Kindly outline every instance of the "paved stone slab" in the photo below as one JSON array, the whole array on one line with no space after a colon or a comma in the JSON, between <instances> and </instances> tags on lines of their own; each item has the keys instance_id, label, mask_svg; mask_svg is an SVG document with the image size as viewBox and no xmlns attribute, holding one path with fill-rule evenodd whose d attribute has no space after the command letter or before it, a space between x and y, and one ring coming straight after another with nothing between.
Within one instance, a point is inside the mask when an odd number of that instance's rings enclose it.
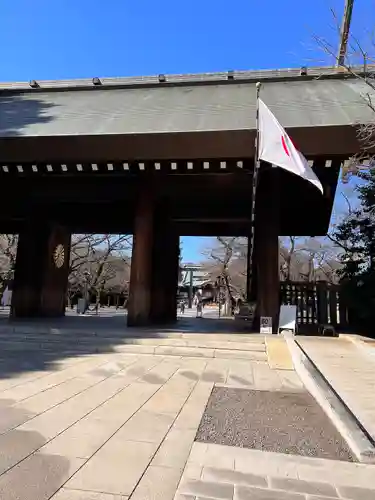
<instances>
[{"instance_id":1,"label":"paved stone slab","mask_svg":"<svg viewBox=\"0 0 375 500\"><path fill-rule=\"evenodd\" d=\"M234 470L235 466L235 457L238 455L231 452L237 448L234 448L226 446L211 445L211 444L195 442L193 446L190 454L188 463L192 463L196 465L212 467L222 469Z\"/></svg>"},{"instance_id":2,"label":"paved stone slab","mask_svg":"<svg viewBox=\"0 0 375 500\"><path fill-rule=\"evenodd\" d=\"M183 357L179 359L180 369L191 370L199 371L199 372L203 371L206 366L208 361L207 359L194 358L188 357L190 358Z\"/></svg>"},{"instance_id":3,"label":"paved stone slab","mask_svg":"<svg viewBox=\"0 0 375 500\"><path fill-rule=\"evenodd\" d=\"M266 488L268 484L267 480L265 476L257 475L249 473L244 473L228 469L217 469L210 467L203 467L202 478L203 480L235 484L240 485L254 486Z\"/></svg>"},{"instance_id":4,"label":"paved stone slab","mask_svg":"<svg viewBox=\"0 0 375 500\"><path fill-rule=\"evenodd\" d=\"M24 423L35 416L34 412L30 411L14 406L14 401L6 399L2 400L0 398L0 433L3 433L12 429Z\"/></svg>"},{"instance_id":5,"label":"paved stone slab","mask_svg":"<svg viewBox=\"0 0 375 500\"><path fill-rule=\"evenodd\" d=\"M229 484L212 482L208 482L199 480L188 480L183 480L179 487L179 492L184 494L196 496L202 496L206 498L212 498L226 500L232 500L234 493L234 489L233 485Z\"/></svg>"},{"instance_id":6,"label":"paved stone slab","mask_svg":"<svg viewBox=\"0 0 375 500\"><path fill-rule=\"evenodd\" d=\"M0 436L0 474L4 472L35 451L46 443L46 438L41 434L37 432L29 432L16 429Z\"/></svg>"},{"instance_id":7,"label":"paved stone slab","mask_svg":"<svg viewBox=\"0 0 375 500\"><path fill-rule=\"evenodd\" d=\"M213 388L213 383L202 384L204 383L198 383L195 387L176 419L173 427L182 430L197 430L199 425L208 400Z\"/></svg>"},{"instance_id":8,"label":"paved stone slab","mask_svg":"<svg viewBox=\"0 0 375 500\"><path fill-rule=\"evenodd\" d=\"M319 496L313 495L307 495L306 500L337 500L337 497L331 497L323 496L317 495Z\"/></svg>"},{"instance_id":9,"label":"paved stone slab","mask_svg":"<svg viewBox=\"0 0 375 500\"><path fill-rule=\"evenodd\" d=\"M63 457L45 455L37 452L0 477L0 496L1 500L13 500L17 499L28 500L48 500L64 483L84 462L78 459L70 460Z\"/></svg>"},{"instance_id":10,"label":"paved stone slab","mask_svg":"<svg viewBox=\"0 0 375 500\"><path fill-rule=\"evenodd\" d=\"M203 373L200 378L200 380L205 382L220 383L224 383L226 379L226 372L223 370L214 370L206 369Z\"/></svg>"},{"instance_id":11,"label":"paved stone slab","mask_svg":"<svg viewBox=\"0 0 375 500\"><path fill-rule=\"evenodd\" d=\"M171 392L177 392L182 389L184 392L189 394L194 388L197 382L200 378L201 374L198 370L194 371L181 369L177 371L168 381L165 385L166 385Z\"/></svg>"},{"instance_id":12,"label":"paved stone slab","mask_svg":"<svg viewBox=\"0 0 375 500\"><path fill-rule=\"evenodd\" d=\"M181 347L176 347L160 346L155 348L155 354L158 354L172 356L182 356L212 358L214 357L214 349L205 348Z\"/></svg>"},{"instance_id":13,"label":"paved stone slab","mask_svg":"<svg viewBox=\"0 0 375 500\"><path fill-rule=\"evenodd\" d=\"M0 470L9 470L0 478L22 482L18 475L10 476L22 466L32 470L35 482L27 492L16 487L17 497L0 495L1 500L32 499L35 491L39 500L126 500L155 498L172 499L182 470L187 460L182 484L194 483L198 489L193 493L178 492L175 500L219 499L228 494L228 485L233 496L240 486L253 489L253 498L259 498L260 492L278 492L278 500L283 500L283 492L294 500L298 494L305 500L328 500L326 495L313 495L291 490L291 485L283 482L285 489L266 488L264 472L276 479L290 478L311 484L327 477L341 487L352 486L365 488L362 493L365 500L368 488L373 485L374 469L357 464L315 459L313 466L310 458L200 443L195 443L189 459L189 451L214 384L237 384L259 389L301 391L301 383L292 370L270 369L266 361L255 360L265 358L264 337L250 335L194 334L163 332L164 338L143 338L137 330L137 338L123 340L123 328L120 335L104 331L96 336L64 333L67 338L41 342L39 333L29 334L27 347L21 333L10 352L20 360L38 343L43 344L43 354L57 361L51 370L16 375L13 380L0 379L0 390L10 390L5 395L0 392L0 433L3 419L3 429L22 423L17 429L0 436ZM85 357L78 354L106 348L106 344L119 351ZM49 458L49 465L29 466L30 459L39 455ZM76 464L68 474L76 472L71 479L59 472L72 463ZM227 357L202 357L203 353L213 356L227 352ZM36 418L30 409L45 412ZM28 483L29 474L25 469L22 473ZM128 346L137 353L125 353ZM86 463L76 457L90 458ZM0 365L7 360L0 355ZM44 470L45 480L38 479ZM12 401L10 388L16 396ZM238 354L249 359L237 359ZM153 355L155 347L161 352ZM372 403L368 396L368 409ZM348 384L352 391L356 386ZM371 381L370 372L366 380Z\"/></svg>"},{"instance_id":14,"label":"paved stone slab","mask_svg":"<svg viewBox=\"0 0 375 500\"><path fill-rule=\"evenodd\" d=\"M196 430L182 430L173 428L167 435L156 455L152 463L154 465L177 468L183 469L187 460L196 434Z\"/></svg>"},{"instance_id":15,"label":"paved stone slab","mask_svg":"<svg viewBox=\"0 0 375 500\"><path fill-rule=\"evenodd\" d=\"M76 377L90 370L105 364L107 360L102 358L98 358L94 359L90 359L78 364L60 371L55 372L43 377L38 378L9 389L1 393L1 398L9 398L18 401L28 398L42 391L49 389Z\"/></svg>"},{"instance_id":16,"label":"paved stone slab","mask_svg":"<svg viewBox=\"0 0 375 500\"><path fill-rule=\"evenodd\" d=\"M267 359L266 353L257 351L243 350L221 349L214 349L214 358L237 359L245 359L251 361L266 361Z\"/></svg>"},{"instance_id":17,"label":"paved stone slab","mask_svg":"<svg viewBox=\"0 0 375 500\"><path fill-rule=\"evenodd\" d=\"M228 377L226 383L229 387L231 385L240 386L249 386L254 387L254 376L252 364L247 363L245 364L239 362L232 364L229 370Z\"/></svg>"},{"instance_id":18,"label":"paved stone slab","mask_svg":"<svg viewBox=\"0 0 375 500\"><path fill-rule=\"evenodd\" d=\"M113 437L84 465L66 485L66 487L74 489L109 493L121 495L130 495L138 483L156 451L157 444L144 442L126 441Z\"/></svg>"},{"instance_id":19,"label":"paved stone slab","mask_svg":"<svg viewBox=\"0 0 375 500\"><path fill-rule=\"evenodd\" d=\"M50 500L128 500L129 496L107 494L105 493L99 493L87 491L77 490L63 488L57 492Z\"/></svg>"},{"instance_id":20,"label":"paved stone slab","mask_svg":"<svg viewBox=\"0 0 375 500\"><path fill-rule=\"evenodd\" d=\"M182 474L182 469L153 466L149 466L147 470L131 496L131 500L173 500L176 490Z\"/></svg>"},{"instance_id":21,"label":"paved stone slab","mask_svg":"<svg viewBox=\"0 0 375 500\"><path fill-rule=\"evenodd\" d=\"M282 382L276 370L272 370L267 363L254 363L253 366L254 380L255 388L259 390L270 390L268 391L280 390L282 387Z\"/></svg>"},{"instance_id":22,"label":"paved stone slab","mask_svg":"<svg viewBox=\"0 0 375 500\"><path fill-rule=\"evenodd\" d=\"M93 412L94 417L101 420L110 420L123 423L136 411L157 392L159 386L152 384L147 384L134 382L119 392L117 390L112 398L107 398L103 403L97 406Z\"/></svg>"},{"instance_id":23,"label":"paved stone slab","mask_svg":"<svg viewBox=\"0 0 375 500\"><path fill-rule=\"evenodd\" d=\"M192 479L197 480L202 478L203 468L202 466L197 465L190 462L188 462L185 467L183 473L185 479Z\"/></svg>"},{"instance_id":24,"label":"paved stone slab","mask_svg":"<svg viewBox=\"0 0 375 500\"><path fill-rule=\"evenodd\" d=\"M313 495L323 495L333 497L338 497L337 491L335 487L327 483L298 480L293 479L289 478L270 478L270 487L276 489L296 492L308 494Z\"/></svg>"},{"instance_id":25,"label":"paved stone slab","mask_svg":"<svg viewBox=\"0 0 375 500\"><path fill-rule=\"evenodd\" d=\"M242 486L236 486L234 496L234 500L304 500L306 499L305 495L297 493L272 490L268 489L264 489Z\"/></svg>"},{"instance_id":26,"label":"paved stone slab","mask_svg":"<svg viewBox=\"0 0 375 500\"><path fill-rule=\"evenodd\" d=\"M167 413L173 415L177 415L186 401L189 395L190 390L178 392L168 390L167 385L161 389L145 404L144 409L146 411L160 413Z\"/></svg>"},{"instance_id":27,"label":"paved stone slab","mask_svg":"<svg viewBox=\"0 0 375 500\"><path fill-rule=\"evenodd\" d=\"M45 445L41 449L44 453L63 456L65 457L90 458L112 435L118 429L121 424L111 421L104 421L93 418L91 415L78 422Z\"/></svg>"},{"instance_id":28,"label":"paved stone slab","mask_svg":"<svg viewBox=\"0 0 375 500\"><path fill-rule=\"evenodd\" d=\"M289 498L284 495L302 495L304 500L330 500L340 498L365 498L374 498L374 480L375 466L371 465L314 458L270 452L195 442L188 460L181 483L189 478L218 483L222 481L231 483L237 488L240 484L233 472L242 472L250 478L267 474L268 484L271 499L276 498L272 492L277 491L281 498ZM242 485L255 487L259 489L261 485ZM257 491L253 494L261 495L265 493ZM225 466L223 459L227 462ZM178 493L182 492L179 488Z\"/></svg>"},{"instance_id":29,"label":"paved stone slab","mask_svg":"<svg viewBox=\"0 0 375 500\"><path fill-rule=\"evenodd\" d=\"M168 380L179 368L179 364L175 362L163 361L157 365L146 373L139 380L147 383L161 385L165 384Z\"/></svg>"},{"instance_id":30,"label":"paved stone slab","mask_svg":"<svg viewBox=\"0 0 375 500\"><path fill-rule=\"evenodd\" d=\"M160 443L164 439L174 420L174 417L168 414L151 412L143 409L136 413L133 417L129 419L117 434L117 439L132 440Z\"/></svg>"},{"instance_id":31,"label":"paved stone slab","mask_svg":"<svg viewBox=\"0 0 375 500\"><path fill-rule=\"evenodd\" d=\"M145 345L127 344L125 344L121 346L117 346L117 352L129 353L142 354L154 354L155 348L153 345L149 346Z\"/></svg>"},{"instance_id":32,"label":"paved stone slab","mask_svg":"<svg viewBox=\"0 0 375 500\"><path fill-rule=\"evenodd\" d=\"M0 380L0 393L4 392L4 391L13 387L17 387L19 385L30 382L39 378L53 374L57 371L61 371L65 367L59 367L57 366L55 370L44 370L46 371L40 370L31 372L22 373L18 373L17 376L10 378L6 378L3 376ZM22 371L22 366L18 366L18 371ZM3 364L6 360L2 360L1 363Z\"/></svg>"},{"instance_id":33,"label":"paved stone slab","mask_svg":"<svg viewBox=\"0 0 375 500\"><path fill-rule=\"evenodd\" d=\"M226 350L228 349L232 350L249 351L261 352L265 353L265 344L258 342L259 343L243 341L236 339L231 341L227 340L221 340L219 335L217 340L208 339L204 337L199 339L195 338L186 341L187 346L192 347L203 347Z\"/></svg>"},{"instance_id":34,"label":"paved stone slab","mask_svg":"<svg viewBox=\"0 0 375 500\"><path fill-rule=\"evenodd\" d=\"M346 498L353 500L375 500L375 488L371 489L367 488L363 488L350 486L342 487L338 486L338 491L341 497Z\"/></svg>"},{"instance_id":35,"label":"paved stone slab","mask_svg":"<svg viewBox=\"0 0 375 500\"><path fill-rule=\"evenodd\" d=\"M59 434L97 408L96 418L111 418L117 421L122 421L126 420L146 401L156 392L157 386L149 384L134 383L120 392L116 384L113 386L112 380L107 380L95 386L27 422L18 428L21 430L30 430L42 433L46 437L51 439ZM124 414L128 415L124 420Z\"/></svg>"},{"instance_id":36,"label":"paved stone slab","mask_svg":"<svg viewBox=\"0 0 375 500\"><path fill-rule=\"evenodd\" d=\"M304 386L301 380L295 371L283 370L277 370L277 373L281 381L282 387L281 385L281 390L287 392L293 390L305 390Z\"/></svg>"},{"instance_id":37,"label":"paved stone slab","mask_svg":"<svg viewBox=\"0 0 375 500\"><path fill-rule=\"evenodd\" d=\"M37 394L18 403L16 407L37 414L41 413L74 396L95 385L106 378L106 375L99 376L89 376L74 378Z\"/></svg>"},{"instance_id":38,"label":"paved stone slab","mask_svg":"<svg viewBox=\"0 0 375 500\"><path fill-rule=\"evenodd\" d=\"M197 435L197 441L251 448L262 450L309 456L346 460L353 460L350 450L326 415L309 393L305 392L292 393L250 390L216 387L213 391L202 419Z\"/></svg>"}]
</instances>

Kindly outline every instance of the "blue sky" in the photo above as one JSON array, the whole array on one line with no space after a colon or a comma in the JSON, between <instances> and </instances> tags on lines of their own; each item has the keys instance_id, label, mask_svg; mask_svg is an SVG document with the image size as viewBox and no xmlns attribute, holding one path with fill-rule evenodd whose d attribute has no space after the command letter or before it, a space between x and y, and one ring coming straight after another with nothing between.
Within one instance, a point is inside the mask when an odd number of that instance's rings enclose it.
<instances>
[{"instance_id":1,"label":"blue sky","mask_svg":"<svg viewBox=\"0 0 375 500\"><path fill-rule=\"evenodd\" d=\"M327 56L320 51L313 39L313 35L325 36L336 46L337 34L330 9L334 8L340 16L345 0L230 0L64 0L0 0L1 29L0 34L0 81L40 79L56 79L101 76L118 76L216 71L235 69L283 68L328 63ZM373 19L374 0L359 0L354 7L353 31L363 39L367 36L365 30L367 19ZM201 240L186 239L183 245L185 260L200 260ZM367 28L373 29L375 24Z\"/></svg>"}]
</instances>

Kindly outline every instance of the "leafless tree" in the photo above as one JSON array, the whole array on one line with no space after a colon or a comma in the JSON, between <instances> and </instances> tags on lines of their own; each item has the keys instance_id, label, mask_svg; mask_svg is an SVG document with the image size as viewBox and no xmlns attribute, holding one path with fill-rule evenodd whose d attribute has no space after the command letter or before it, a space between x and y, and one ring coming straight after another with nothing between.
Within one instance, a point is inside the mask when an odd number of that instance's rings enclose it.
<instances>
[{"instance_id":1,"label":"leafless tree","mask_svg":"<svg viewBox=\"0 0 375 500\"><path fill-rule=\"evenodd\" d=\"M337 279L336 272L338 268L337 249L328 238L311 238L291 236L280 240L280 279L286 281L308 281L313 282L322 280L334 283ZM247 248L247 238L229 238L217 237L210 248L204 250L203 254L208 258L204 265L213 283L220 277L225 286L227 311L236 296L246 301Z\"/></svg>"},{"instance_id":2,"label":"leafless tree","mask_svg":"<svg viewBox=\"0 0 375 500\"><path fill-rule=\"evenodd\" d=\"M280 276L282 280L287 281L291 281L295 278L298 261L297 255L298 245L298 237L294 236L290 236L281 241L283 243L280 247Z\"/></svg>"},{"instance_id":3,"label":"leafless tree","mask_svg":"<svg viewBox=\"0 0 375 500\"><path fill-rule=\"evenodd\" d=\"M246 261L247 239L236 237L225 237L217 236L211 248L204 250L203 255L209 258L204 265L213 282L218 280L223 283L225 292L225 313L229 315L235 300L235 296L245 298L246 278Z\"/></svg>"},{"instance_id":4,"label":"leafless tree","mask_svg":"<svg viewBox=\"0 0 375 500\"><path fill-rule=\"evenodd\" d=\"M83 289L86 283L90 290L95 293L99 302L101 292L106 289L116 289L120 293L125 290L129 279L130 253L131 239L130 235L88 234L74 235L72 239L68 294L69 298ZM13 278L16 261L18 234L0 234L0 286Z\"/></svg>"},{"instance_id":5,"label":"leafless tree","mask_svg":"<svg viewBox=\"0 0 375 500\"><path fill-rule=\"evenodd\" d=\"M15 267L17 249L17 245L18 237L16 234L0 234L0 283L2 287L8 280L12 279Z\"/></svg>"},{"instance_id":6,"label":"leafless tree","mask_svg":"<svg viewBox=\"0 0 375 500\"><path fill-rule=\"evenodd\" d=\"M328 238L324 237L319 238L311 237L291 237L287 238L283 238L280 248L280 279L286 281L305 281L314 282L322 280L327 281L332 283L336 281L336 271L338 268L338 262L337 258L338 250Z\"/></svg>"},{"instance_id":7,"label":"leafless tree","mask_svg":"<svg viewBox=\"0 0 375 500\"><path fill-rule=\"evenodd\" d=\"M82 293L85 289L90 292L95 294L96 298L96 304L99 305L101 294L106 290L115 290L120 293L125 290L128 285L130 270L130 258L129 254L131 242L131 237L128 235L115 235L107 234L97 235L86 234L82 235L75 235L72 242L71 257L69 280L69 296L75 295L78 291Z\"/></svg>"},{"instance_id":8,"label":"leafless tree","mask_svg":"<svg viewBox=\"0 0 375 500\"><path fill-rule=\"evenodd\" d=\"M361 94L363 100L374 115L374 119L367 123L358 123L355 125L360 146L360 151L352 157L343 170L343 180L346 182L351 175L360 175L370 167L374 167L375 135L375 39L373 26L366 34L366 39L359 38L355 33L349 33L347 41L347 48L344 57L338 53L337 48L336 41L340 40L341 32L341 21L334 9L331 9L333 24L333 28L337 34L335 40L335 44L326 38L317 34L313 35L314 42L331 61L338 67L338 71L344 71L358 80L362 83L363 90Z\"/></svg>"}]
</instances>

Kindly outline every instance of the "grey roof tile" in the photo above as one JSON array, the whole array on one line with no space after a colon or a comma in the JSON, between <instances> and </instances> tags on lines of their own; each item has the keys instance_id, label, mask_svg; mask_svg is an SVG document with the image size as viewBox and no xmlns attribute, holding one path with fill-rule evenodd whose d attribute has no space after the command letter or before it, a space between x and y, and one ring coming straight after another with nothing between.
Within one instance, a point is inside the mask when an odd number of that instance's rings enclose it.
<instances>
[{"instance_id":1,"label":"grey roof tile","mask_svg":"<svg viewBox=\"0 0 375 500\"><path fill-rule=\"evenodd\" d=\"M119 88L109 85L102 88L78 89L43 89L36 91L0 93L0 136L33 136L170 133L255 129L255 81L237 81L229 84L225 81L213 83L201 77L207 84L193 85L190 79L182 85L147 85L141 84ZM262 84L261 96L285 127L297 127L351 125L359 122L366 123L373 120L373 114L361 96L370 89L359 79L306 79L286 78L282 81L269 79Z\"/></svg>"}]
</instances>

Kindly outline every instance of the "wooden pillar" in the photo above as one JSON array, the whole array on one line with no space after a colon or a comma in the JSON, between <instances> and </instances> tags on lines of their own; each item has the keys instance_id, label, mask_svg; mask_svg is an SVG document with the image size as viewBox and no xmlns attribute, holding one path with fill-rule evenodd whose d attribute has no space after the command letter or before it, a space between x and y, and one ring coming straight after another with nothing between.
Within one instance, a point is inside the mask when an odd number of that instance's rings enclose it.
<instances>
[{"instance_id":1,"label":"wooden pillar","mask_svg":"<svg viewBox=\"0 0 375 500\"><path fill-rule=\"evenodd\" d=\"M172 322L176 320L178 274L179 254L179 238L174 225L170 219L170 215L168 209L168 204L166 200L159 200L157 208L155 211L154 240L152 267L152 288L151 311L151 321L155 324L159 324Z\"/></svg>"},{"instance_id":2,"label":"wooden pillar","mask_svg":"<svg viewBox=\"0 0 375 500\"><path fill-rule=\"evenodd\" d=\"M148 189L143 189L140 193L135 219L133 239L133 245L129 293L127 324L130 326L143 326L149 324L150 320L152 273L153 231L153 210L154 206L152 193Z\"/></svg>"},{"instance_id":3,"label":"wooden pillar","mask_svg":"<svg viewBox=\"0 0 375 500\"><path fill-rule=\"evenodd\" d=\"M278 319L280 302L279 257L279 206L278 185L277 181L278 175L278 168L266 167L261 173L257 197L256 218L255 247L255 255L257 294L257 320L262 316L272 317L273 333L277 333Z\"/></svg>"},{"instance_id":4,"label":"wooden pillar","mask_svg":"<svg viewBox=\"0 0 375 500\"><path fill-rule=\"evenodd\" d=\"M35 317L56 317L65 315L66 296L69 268L71 234L64 227L48 222L40 222L41 218L30 220L19 234L11 310L11 316L20 318Z\"/></svg>"},{"instance_id":5,"label":"wooden pillar","mask_svg":"<svg viewBox=\"0 0 375 500\"><path fill-rule=\"evenodd\" d=\"M256 254L257 252L256 248L257 240L255 236L254 248L253 261L254 262L250 263L251 241L250 235L248 236L247 255L247 272L246 293L247 303L256 302L257 298L258 282L257 256Z\"/></svg>"},{"instance_id":6,"label":"wooden pillar","mask_svg":"<svg viewBox=\"0 0 375 500\"><path fill-rule=\"evenodd\" d=\"M176 228L171 225L169 233L168 244L169 247L168 252L169 257L168 262L168 271L167 273L168 277L166 287L166 313L168 322L173 322L177 320L177 296L179 272L179 237Z\"/></svg>"}]
</instances>

